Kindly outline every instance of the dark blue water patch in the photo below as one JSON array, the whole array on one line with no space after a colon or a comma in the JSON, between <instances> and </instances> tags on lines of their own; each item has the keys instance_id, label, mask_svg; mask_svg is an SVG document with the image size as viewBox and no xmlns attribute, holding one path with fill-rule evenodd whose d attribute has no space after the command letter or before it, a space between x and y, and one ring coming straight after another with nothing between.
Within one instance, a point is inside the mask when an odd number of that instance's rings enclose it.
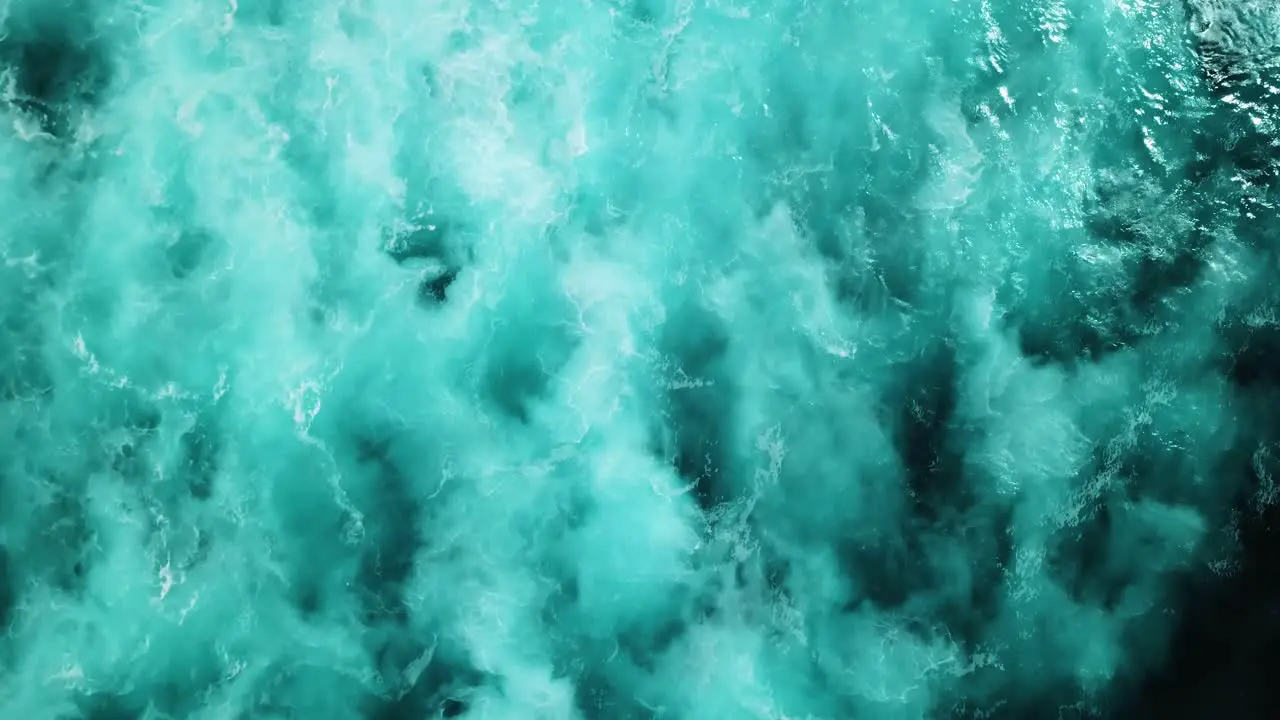
<instances>
[{"instance_id":1,"label":"dark blue water patch","mask_svg":"<svg viewBox=\"0 0 1280 720\"><path fill-rule=\"evenodd\" d=\"M958 541L966 543L968 550L958 565L955 560L940 569L941 585L936 611L940 623L966 652L977 654L984 651L992 640L988 630L1004 609L1007 574L1014 560L1014 540L1012 532L1013 507L1003 505L976 510L929 532L928 542L936 546L946 547Z\"/></svg>"},{"instance_id":2,"label":"dark blue water patch","mask_svg":"<svg viewBox=\"0 0 1280 720\"><path fill-rule=\"evenodd\" d=\"M286 25L292 17L298 14L300 10L305 10L305 4L301 4L293 0L256 0L252 2L247 2L237 6L234 18L237 23L244 23L249 26L278 27Z\"/></svg>"},{"instance_id":3,"label":"dark blue water patch","mask_svg":"<svg viewBox=\"0 0 1280 720\"><path fill-rule=\"evenodd\" d=\"M643 702L643 688L638 687L638 679L656 670L663 656L682 638L689 628L688 621L672 619L655 628L623 632L613 637L601 638L577 638L566 644L557 663L560 673L574 682L576 704L583 717L601 720L619 718L638 719L656 717L654 709Z\"/></svg>"},{"instance_id":4,"label":"dark blue water patch","mask_svg":"<svg viewBox=\"0 0 1280 720\"><path fill-rule=\"evenodd\" d=\"M503 357L487 369L482 380L483 390L494 406L505 415L522 423L529 422L531 405L546 398L551 379L548 369L535 353L527 353L515 350L514 346L508 345L503 352ZM552 364L552 371L559 369Z\"/></svg>"},{"instance_id":5,"label":"dark blue water patch","mask_svg":"<svg viewBox=\"0 0 1280 720\"><path fill-rule=\"evenodd\" d=\"M197 229L184 229L178 231L173 239L165 248L165 254L169 270L175 280L184 280L201 266L209 249L215 245L215 238L211 233Z\"/></svg>"},{"instance_id":6,"label":"dark blue water patch","mask_svg":"<svg viewBox=\"0 0 1280 720\"><path fill-rule=\"evenodd\" d=\"M367 530L358 573L353 589L359 597L365 625L400 624L407 620L404 587L413 574L415 557L423 549L425 529L422 525L426 510L409 479L395 462L392 445L396 440L392 437L361 433L348 440L354 447L352 454L366 480L352 490L352 499L361 510Z\"/></svg>"},{"instance_id":7,"label":"dark blue water patch","mask_svg":"<svg viewBox=\"0 0 1280 720\"><path fill-rule=\"evenodd\" d=\"M1082 363L1096 362L1111 354L1131 346L1139 340L1140 335L1132 326L1122 322L1112 314L1099 316L1096 310L1077 297L1061 294L1062 301L1053 308L1023 318L1011 312L1011 317L1018 319L1017 336L1021 353L1037 365L1057 364L1072 367Z\"/></svg>"},{"instance_id":8,"label":"dark blue water patch","mask_svg":"<svg viewBox=\"0 0 1280 720\"><path fill-rule=\"evenodd\" d=\"M693 495L704 512L711 512L717 507L738 497L738 489L733 481L734 461L727 450L736 429L737 388L731 375L723 366L729 346L729 338L716 318L695 304L685 304L665 325L659 345L665 359L659 371L669 388L665 391L665 413L659 431L659 453L672 464L683 482L693 486Z\"/></svg>"},{"instance_id":9,"label":"dark blue water patch","mask_svg":"<svg viewBox=\"0 0 1280 720\"><path fill-rule=\"evenodd\" d=\"M463 717L470 707L467 702L463 697L447 696L441 699L437 706L437 712L441 718Z\"/></svg>"},{"instance_id":10,"label":"dark blue water patch","mask_svg":"<svg viewBox=\"0 0 1280 720\"><path fill-rule=\"evenodd\" d=\"M181 476L185 481L191 496L197 500L208 500L216 490L215 485L219 470L222 438L215 420L206 413L199 415L193 427L181 436L181 446L182 453L180 469Z\"/></svg>"},{"instance_id":11,"label":"dark blue water patch","mask_svg":"<svg viewBox=\"0 0 1280 720\"><path fill-rule=\"evenodd\" d=\"M1121 599L1129 578L1112 566L1112 561L1117 559L1112 542L1114 530L1115 514L1110 503L1103 499L1090 509L1086 518L1078 525L1058 530L1052 539L1047 559L1050 575L1079 604L1090 607L1098 606L1112 612Z\"/></svg>"},{"instance_id":12,"label":"dark blue water patch","mask_svg":"<svg viewBox=\"0 0 1280 720\"><path fill-rule=\"evenodd\" d=\"M1274 505L1260 513L1244 508L1253 503L1244 503L1238 530L1240 551L1238 568L1225 578L1202 573L1185 582L1170 610L1176 618L1164 660L1125 697L1123 709L1113 717L1167 717L1181 720L1215 716L1264 719L1280 715L1280 695L1275 689L1273 668L1280 665L1280 618L1274 599L1280 595L1280 577L1275 570L1280 551L1280 513Z\"/></svg>"},{"instance_id":13,"label":"dark blue water patch","mask_svg":"<svg viewBox=\"0 0 1280 720\"><path fill-rule=\"evenodd\" d=\"M41 510L41 529L29 540L40 544L41 552L23 560L23 573L30 579L45 583L72 597L79 597L84 589L88 574L101 558L102 550L95 542L95 532L91 523L83 487L77 483L59 483L49 504Z\"/></svg>"},{"instance_id":14,"label":"dark blue water patch","mask_svg":"<svg viewBox=\"0 0 1280 720\"><path fill-rule=\"evenodd\" d=\"M570 330L571 311L563 297L537 302L532 295L550 280L545 268L534 268L532 264L542 260L531 259L518 283L513 283L501 302L504 320L494 324L489 334L485 364L480 368L478 383L483 398L491 407L504 415L521 423L529 422L534 405L546 400L556 378L568 362L578 341Z\"/></svg>"},{"instance_id":15,"label":"dark blue water patch","mask_svg":"<svg viewBox=\"0 0 1280 720\"><path fill-rule=\"evenodd\" d=\"M449 299L449 290L461 272L461 268L453 267L448 267L437 273L424 277L419 286L419 298L425 305L432 306L444 303Z\"/></svg>"},{"instance_id":16,"label":"dark blue water patch","mask_svg":"<svg viewBox=\"0 0 1280 720\"><path fill-rule=\"evenodd\" d=\"M145 703L140 702L139 698L109 693L88 695L78 703L81 720L138 720L145 714Z\"/></svg>"},{"instance_id":17,"label":"dark blue water patch","mask_svg":"<svg viewBox=\"0 0 1280 720\"><path fill-rule=\"evenodd\" d=\"M206 690L215 683L201 687L201 683L214 677L207 666L186 667L186 677L181 680L169 678L157 678L135 684L127 690L91 692L77 695L73 700L78 715L59 715L59 720L138 720L158 715L164 717L185 717L199 711L207 695Z\"/></svg>"},{"instance_id":18,"label":"dark blue water patch","mask_svg":"<svg viewBox=\"0 0 1280 720\"><path fill-rule=\"evenodd\" d=\"M464 716L471 707L474 696L493 680L447 647L430 647L414 641L410 635L392 641L391 646L414 649L419 653L411 657L408 653L382 650L378 657L384 679L395 678L387 692L381 696L368 699L365 703L364 716L370 720L417 720L421 718L446 718ZM424 667L416 667L414 663L421 663L424 657L429 657Z\"/></svg>"},{"instance_id":19,"label":"dark blue water patch","mask_svg":"<svg viewBox=\"0 0 1280 720\"><path fill-rule=\"evenodd\" d=\"M35 400L41 405L51 400L56 388L53 378L53 374L45 361L43 350L46 332L34 315L33 308L39 307L39 304L25 288L3 299L4 310L0 310L0 330L6 342L0 346L0 402L25 401Z\"/></svg>"},{"instance_id":20,"label":"dark blue water patch","mask_svg":"<svg viewBox=\"0 0 1280 720\"><path fill-rule=\"evenodd\" d=\"M926 298L922 282L923 261L927 250L911 239L924 226L924 219L909 207L898 201L891 195L869 190L860 200L858 206L864 220L863 228L877 263L873 271L875 280L883 287L891 301L913 307L921 305ZM936 299L928 298L930 304Z\"/></svg>"},{"instance_id":21,"label":"dark blue water patch","mask_svg":"<svg viewBox=\"0 0 1280 720\"><path fill-rule=\"evenodd\" d=\"M1225 341L1225 349L1219 363L1232 383L1241 388L1256 390L1261 387L1280 388L1280 336L1280 329L1267 325L1255 326L1240 319L1225 325L1220 329Z\"/></svg>"},{"instance_id":22,"label":"dark blue water patch","mask_svg":"<svg viewBox=\"0 0 1280 720\"><path fill-rule=\"evenodd\" d=\"M59 29L45 31L25 40L12 36L0 43L0 54L15 71L17 92L20 98L14 102L29 104L29 109L38 108L50 112L71 101L92 99L105 85L107 80L105 62L86 41L74 38Z\"/></svg>"},{"instance_id":23,"label":"dark blue water patch","mask_svg":"<svg viewBox=\"0 0 1280 720\"><path fill-rule=\"evenodd\" d=\"M913 511L925 522L937 522L947 516L964 513L973 500L965 496L971 487L965 482L962 438L954 416L957 406L960 374L954 340L941 335L915 357L898 367L898 386L886 392L882 402L897 409L895 443L905 471L905 486L912 501Z\"/></svg>"},{"instance_id":24,"label":"dark blue water patch","mask_svg":"<svg viewBox=\"0 0 1280 720\"><path fill-rule=\"evenodd\" d=\"M1280 144L1275 137L1274 126L1280 115L1280 97L1272 90L1280 79L1280 58L1273 38L1263 47L1246 47L1194 38L1193 42L1207 89L1213 101L1211 111L1197 129L1196 146L1200 153L1218 165L1249 174L1256 184L1273 186L1280 172Z\"/></svg>"},{"instance_id":25,"label":"dark blue water patch","mask_svg":"<svg viewBox=\"0 0 1280 720\"><path fill-rule=\"evenodd\" d=\"M840 567L854 589L853 596L845 606L851 612L867 606L872 612L903 610L918 593L934 591L936 577L929 560L920 547L918 535L908 534L903 536L869 535L840 542L836 549Z\"/></svg>"},{"instance_id":26,"label":"dark blue water patch","mask_svg":"<svg viewBox=\"0 0 1280 720\"><path fill-rule=\"evenodd\" d=\"M922 603L955 640L971 651L985 640L985 627L998 615L1004 572L1012 556L1011 505L984 493L974 479L966 451L980 440L981 432L957 416L960 383L968 371L956 337L941 333L894 368L895 378L884 383L880 403L893 411L894 444L903 472L903 489L908 501L898 532L907 544L903 547L871 543L857 552L861 557L849 564L851 580L876 607L896 608L907 602ZM957 557L938 552L943 547L965 548Z\"/></svg>"},{"instance_id":27,"label":"dark blue water patch","mask_svg":"<svg viewBox=\"0 0 1280 720\"><path fill-rule=\"evenodd\" d=\"M385 233L383 252L397 264L406 267L422 266L422 277L419 283L417 296L421 305L428 308L438 306L448 301L450 289L464 269L463 258L465 254L458 246L463 229L449 219L432 215L419 215L413 221L394 231Z\"/></svg>"},{"instance_id":28,"label":"dark blue water patch","mask_svg":"<svg viewBox=\"0 0 1280 720\"><path fill-rule=\"evenodd\" d=\"M387 256L399 264L415 260L428 260L443 261L447 255L447 240L453 229L453 224L445 218L419 217L402 229L388 233L384 247Z\"/></svg>"},{"instance_id":29,"label":"dark blue water patch","mask_svg":"<svg viewBox=\"0 0 1280 720\"><path fill-rule=\"evenodd\" d=\"M11 566L9 548L5 545L0 543L0 635L6 634L13 619L19 596L17 589L19 585L19 578L14 576L14 570ZM0 476L0 490L4 485L4 479Z\"/></svg>"},{"instance_id":30,"label":"dark blue water patch","mask_svg":"<svg viewBox=\"0 0 1280 720\"><path fill-rule=\"evenodd\" d=\"M68 138L74 131L75 118L79 111L93 107L108 87L112 74L111 50L93 26L94 20L90 11L80 2L52 2L43 7L41 3L22 3L8 13L0 30L0 67L8 68L13 74L15 96L8 102L15 108L37 119L43 131L59 138Z\"/></svg>"}]
</instances>

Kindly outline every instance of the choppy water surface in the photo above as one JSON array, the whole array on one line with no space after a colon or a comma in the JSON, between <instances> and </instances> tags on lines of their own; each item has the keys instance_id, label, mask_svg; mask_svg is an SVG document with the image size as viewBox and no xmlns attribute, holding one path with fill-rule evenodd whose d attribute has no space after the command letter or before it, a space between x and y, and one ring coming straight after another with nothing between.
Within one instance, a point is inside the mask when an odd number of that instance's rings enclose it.
<instances>
[{"instance_id":1,"label":"choppy water surface","mask_svg":"<svg viewBox=\"0 0 1280 720\"><path fill-rule=\"evenodd\" d=\"M395 0L0 0L0 670L0 717L27 720L629 719L1276 717L1266 666L1280 644L1274 525L1280 468L1280 231L1275 204L1280 12L1251 0L1101 1Z\"/></svg>"}]
</instances>

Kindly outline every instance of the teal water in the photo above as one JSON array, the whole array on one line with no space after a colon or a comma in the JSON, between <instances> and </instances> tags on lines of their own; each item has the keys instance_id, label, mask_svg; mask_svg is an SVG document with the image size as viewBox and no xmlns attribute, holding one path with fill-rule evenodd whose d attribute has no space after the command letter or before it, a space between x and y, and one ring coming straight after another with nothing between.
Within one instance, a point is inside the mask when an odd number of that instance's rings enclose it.
<instances>
[{"instance_id":1,"label":"teal water","mask_svg":"<svg viewBox=\"0 0 1280 720\"><path fill-rule=\"evenodd\" d=\"M1242 603L1198 605L1186 588L1248 582L1280 471L1280 343L1271 68L1279 23L1265 3L1044 0L875 1L621 0L208 0L0 0L0 605L0 718L122 720L767 718L773 720L1130 716L1152 679L1167 676L1206 606L1254 622ZM1197 716L1258 717L1243 694L1220 694Z\"/></svg>"}]
</instances>

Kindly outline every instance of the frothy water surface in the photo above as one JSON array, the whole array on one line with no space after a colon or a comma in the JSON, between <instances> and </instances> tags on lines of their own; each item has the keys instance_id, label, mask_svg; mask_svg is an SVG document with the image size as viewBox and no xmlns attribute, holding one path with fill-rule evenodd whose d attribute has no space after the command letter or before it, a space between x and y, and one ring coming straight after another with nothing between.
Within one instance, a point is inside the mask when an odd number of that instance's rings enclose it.
<instances>
[{"instance_id":1,"label":"frothy water surface","mask_svg":"<svg viewBox=\"0 0 1280 720\"><path fill-rule=\"evenodd\" d=\"M316 0L0 0L0 718L22 720L816 719L1277 717L1269 667L1280 645L1275 566L1280 433L1280 256L1276 204L1278 14L1267 3L1219 0L969 0L947 3L791 0Z\"/></svg>"}]
</instances>

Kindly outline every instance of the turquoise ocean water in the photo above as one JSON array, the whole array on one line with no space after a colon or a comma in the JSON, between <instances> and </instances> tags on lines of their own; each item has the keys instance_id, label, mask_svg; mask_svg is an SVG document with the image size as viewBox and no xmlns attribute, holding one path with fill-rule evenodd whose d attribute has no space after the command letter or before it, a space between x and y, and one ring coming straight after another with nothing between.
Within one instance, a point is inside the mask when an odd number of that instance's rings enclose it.
<instances>
[{"instance_id":1,"label":"turquoise ocean water","mask_svg":"<svg viewBox=\"0 0 1280 720\"><path fill-rule=\"evenodd\" d=\"M1274 169L1280 12L1249 0L0 0L0 720L482 720L1268 717L1261 657L1280 632L1266 561L1280 466L1280 262Z\"/></svg>"}]
</instances>

